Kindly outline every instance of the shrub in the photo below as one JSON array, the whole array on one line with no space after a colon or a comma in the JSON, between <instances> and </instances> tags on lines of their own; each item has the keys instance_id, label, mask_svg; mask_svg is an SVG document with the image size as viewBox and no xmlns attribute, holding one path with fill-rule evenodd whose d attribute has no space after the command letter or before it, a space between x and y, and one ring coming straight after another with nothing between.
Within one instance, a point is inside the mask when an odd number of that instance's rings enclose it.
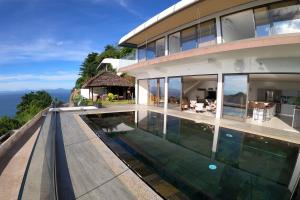
<instances>
[{"instance_id":1,"label":"shrub","mask_svg":"<svg viewBox=\"0 0 300 200\"><path fill-rule=\"evenodd\" d=\"M16 129L20 127L20 124L18 120L5 116L0 118L0 136L4 135L6 133L11 130Z\"/></svg>"},{"instance_id":2,"label":"shrub","mask_svg":"<svg viewBox=\"0 0 300 200\"><path fill-rule=\"evenodd\" d=\"M107 98L106 100L111 101L111 102L116 99L117 99L118 95L114 95L113 93L108 93Z\"/></svg>"}]
</instances>

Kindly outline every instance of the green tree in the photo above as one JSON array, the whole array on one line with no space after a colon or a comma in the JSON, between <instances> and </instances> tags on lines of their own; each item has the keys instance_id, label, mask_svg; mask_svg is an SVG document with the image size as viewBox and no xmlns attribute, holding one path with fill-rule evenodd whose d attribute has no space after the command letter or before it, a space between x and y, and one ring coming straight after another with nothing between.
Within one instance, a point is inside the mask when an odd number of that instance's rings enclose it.
<instances>
[{"instance_id":1,"label":"green tree","mask_svg":"<svg viewBox=\"0 0 300 200\"><path fill-rule=\"evenodd\" d=\"M0 118L0 136L4 135L6 133L11 130L16 129L20 127L20 124L18 120L5 116Z\"/></svg>"},{"instance_id":2,"label":"green tree","mask_svg":"<svg viewBox=\"0 0 300 200\"><path fill-rule=\"evenodd\" d=\"M24 95L21 99L21 103L17 105L17 109L16 118L19 122L22 125L34 117L37 113L51 105L52 99L50 95L45 91L39 91L35 92L31 92Z\"/></svg>"}]
</instances>

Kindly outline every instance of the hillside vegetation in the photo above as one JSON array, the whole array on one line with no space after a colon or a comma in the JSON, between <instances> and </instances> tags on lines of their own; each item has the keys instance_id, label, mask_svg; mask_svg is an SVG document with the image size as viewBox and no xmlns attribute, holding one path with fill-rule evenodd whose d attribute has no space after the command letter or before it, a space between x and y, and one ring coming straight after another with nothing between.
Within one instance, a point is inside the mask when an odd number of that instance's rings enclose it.
<instances>
[{"instance_id":1,"label":"hillside vegetation","mask_svg":"<svg viewBox=\"0 0 300 200\"><path fill-rule=\"evenodd\" d=\"M20 104L17 105L17 112L15 118L11 118L6 116L0 118L0 136L4 135L6 133L11 130L20 128L23 125L28 121L34 117L37 113L46 108L50 106L52 101L52 97L45 91L39 91L35 92L32 92L28 93L23 96L22 96Z\"/></svg>"}]
</instances>

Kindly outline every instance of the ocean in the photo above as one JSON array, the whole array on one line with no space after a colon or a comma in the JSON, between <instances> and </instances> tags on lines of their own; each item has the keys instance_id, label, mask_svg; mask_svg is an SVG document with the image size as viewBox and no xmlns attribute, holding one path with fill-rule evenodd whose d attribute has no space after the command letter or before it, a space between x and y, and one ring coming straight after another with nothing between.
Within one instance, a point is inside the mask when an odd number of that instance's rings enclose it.
<instances>
[{"instance_id":1,"label":"ocean","mask_svg":"<svg viewBox=\"0 0 300 200\"><path fill-rule=\"evenodd\" d=\"M0 93L0 117L5 115L10 117L14 117L16 112L16 106L20 103L21 99L21 98L24 94L30 92L28 91L18 91L16 92L4 92ZM70 90L50 90L52 91L47 91L51 96L56 98L64 102L69 102Z\"/></svg>"}]
</instances>

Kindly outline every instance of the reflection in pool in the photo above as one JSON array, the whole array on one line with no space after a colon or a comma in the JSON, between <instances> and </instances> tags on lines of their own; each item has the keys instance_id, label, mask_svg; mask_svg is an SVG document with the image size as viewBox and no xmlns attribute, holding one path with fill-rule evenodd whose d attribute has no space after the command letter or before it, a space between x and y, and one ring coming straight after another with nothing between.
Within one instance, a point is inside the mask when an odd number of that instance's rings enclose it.
<instances>
[{"instance_id":1,"label":"reflection in pool","mask_svg":"<svg viewBox=\"0 0 300 200\"><path fill-rule=\"evenodd\" d=\"M104 142L108 147L149 185L162 196L167 199L212 199L233 200L237 199L246 200L279 200L290 199L291 195L289 188L297 158L299 146L292 144L286 143L271 139L259 137L229 129L215 127L211 125L198 123L188 120L149 111L140 111L136 112L111 113L81 116L85 121Z\"/></svg>"}]
</instances>

